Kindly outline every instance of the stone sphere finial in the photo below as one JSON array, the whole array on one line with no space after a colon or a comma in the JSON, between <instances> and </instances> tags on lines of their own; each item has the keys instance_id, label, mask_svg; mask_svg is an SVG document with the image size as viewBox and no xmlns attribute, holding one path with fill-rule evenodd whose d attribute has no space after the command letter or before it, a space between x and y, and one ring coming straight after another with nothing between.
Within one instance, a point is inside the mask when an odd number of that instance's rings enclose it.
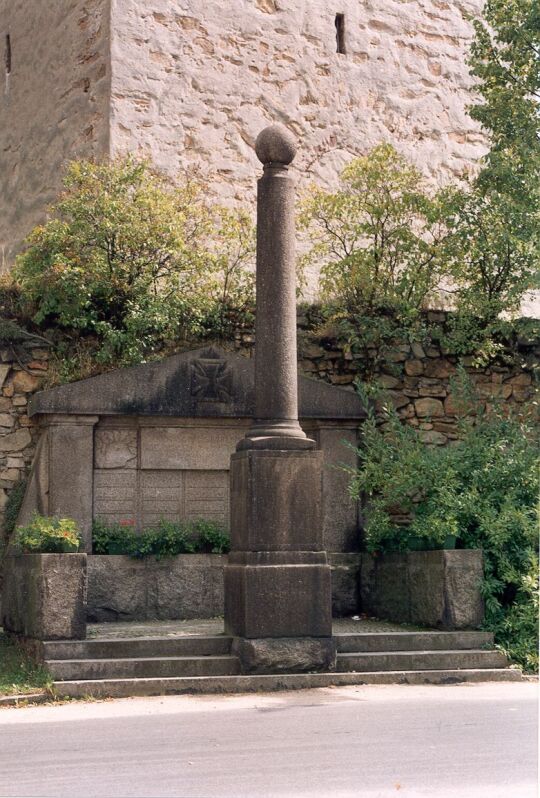
<instances>
[{"instance_id":1,"label":"stone sphere finial","mask_svg":"<svg viewBox=\"0 0 540 798\"><path fill-rule=\"evenodd\" d=\"M260 161L265 165L272 163L281 164L287 166L293 161L297 151L297 147L295 139L291 132L287 128L280 124L274 124L263 129L256 139L255 148L256 153Z\"/></svg>"}]
</instances>

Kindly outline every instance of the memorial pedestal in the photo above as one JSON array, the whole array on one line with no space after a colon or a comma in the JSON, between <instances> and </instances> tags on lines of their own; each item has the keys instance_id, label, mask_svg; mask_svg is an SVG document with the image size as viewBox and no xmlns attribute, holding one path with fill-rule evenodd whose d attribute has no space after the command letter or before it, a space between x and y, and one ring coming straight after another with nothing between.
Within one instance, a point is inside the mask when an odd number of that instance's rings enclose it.
<instances>
[{"instance_id":1,"label":"memorial pedestal","mask_svg":"<svg viewBox=\"0 0 540 798\"><path fill-rule=\"evenodd\" d=\"M232 550L225 571L225 631L236 638L234 648L245 672L307 671L332 669L335 664L335 646L332 640L331 575L322 541L321 497L322 455L319 451L283 451L254 449L238 452L231 457L231 532Z\"/></svg>"}]
</instances>

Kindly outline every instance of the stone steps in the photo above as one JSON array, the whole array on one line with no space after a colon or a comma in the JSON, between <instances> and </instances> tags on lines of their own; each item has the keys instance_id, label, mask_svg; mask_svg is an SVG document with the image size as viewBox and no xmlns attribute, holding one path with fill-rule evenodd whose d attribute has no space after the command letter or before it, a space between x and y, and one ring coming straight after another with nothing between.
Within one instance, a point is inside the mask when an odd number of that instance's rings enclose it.
<instances>
[{"instance_id":1,"label":"stone steps","mask_svg":"<svg viewBox=\"0 0 540 798\"><path fill-rule=\"evenodd\" d=\"M347 633L335 635L338 653L343 653L427 650L431 651L440 650L454 650L477 649L493 646L493 634L489 632L475 631L444 632L432 631L410 632L401 632L369 633Z\"/></svg>"},{"instance_id":2,"label":"stone steps","mask_svg":"<svg viewBox=\"0 0 540 798\"><path fill-rule=\"evenodd\" d=\"M59 697L94 698L186 694L224 694L319 688L334 686L384 684L438 685L495 681L519 681L522 677L519 670L505 668L501 669L477 669L443 670L330 673L262 675L253 676L241 675L210 677L158 678L132 679L55 681L52 688Z\"/></svg>"},{"instance_id":3,"label":"stone steps","mask_svg":"<svg viewBox=\"0 0 540 798\"><path fill-rule=\"evenodd\" d=\"M181 677L223 676L240 674L239 660L232 656L170 657L159 657L112 659L48 660L45 665L56 680L102 680Z\"/></svg>"},{"instance_id":4,"label":"stone steps","mask_svg":"<svg viewBox=\"0 0 540 798\"><path fill-rule=\"evenodd\" d=\"M153 695L172 693L223 693L264 690L294 689L349 684L442 684L475 681L521 679L521 671L507 668L506 656L493 648L493 635L483 632L424 632L357 633L335 635L338 653L336 673L241 675L238 659L230 654L232 638L225 635L196 635L163 637L99 638L82 641L48 641L43 643L44 661L54 679L54 689L58 695L82 697Z\"/></svg>"},{"instance_id":5,"label":"stone steps","mask_svg":"<svg viewBox=\"0 0 540 798\"><path fill-rule=\"evenodd\" d=\"M479 669L497 669L504 668L508 663L505 655L497 650L473 650L405 651L346 653L337 654L337 672L349 672L400 671Z\"/></svg>"},{"instance_id":6,"label":"stone steps","mask_svg":"<svg viewBox=\"0 0 540 798\"><path fill-rule=\"evenodd\" d=\"M104 639L106 638L66 641L47 641L43 643L44 660L115 659L157 657L187 657L222 656L230 653L232 638L224 635L190 635L192 636L128 638Z\"/></svg>"}]
</instances>

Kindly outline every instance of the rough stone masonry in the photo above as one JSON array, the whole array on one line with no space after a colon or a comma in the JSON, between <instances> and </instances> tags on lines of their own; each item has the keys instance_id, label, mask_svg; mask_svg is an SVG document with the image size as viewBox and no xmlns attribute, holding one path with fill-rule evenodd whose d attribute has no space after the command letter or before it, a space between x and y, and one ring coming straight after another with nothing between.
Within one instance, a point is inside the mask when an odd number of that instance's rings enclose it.
<instances>
[{"instance_id":1,"label":"rough stone masonry","mask_svg":"<svg viewBox=\"0 0 540 798\"><path fill-rule=\"evenodd\" d=\"M419 165L434 182L443 182L468 170L486 148L478 127L467 114L471 84L465 57L472 34L470 18L479 15L484 0L338 0L129 0L50 0L46 3L0 0L0 69L4 70L0 107L0 268L8 268L27 231L45 217L45 208L56 196L66 161L77 156L96 157L132 152L147 156L171 174L187 169L199 170L211 194L220 201L245 203L254 199L252 176L258 165L252 148L257 133L268 123L282 122L303 144L296 166L303 183L311 178L330 185L345 162L386 140ZM336 40L336 17L342 18L341 50Z\"/></svg>"}]
</instances>

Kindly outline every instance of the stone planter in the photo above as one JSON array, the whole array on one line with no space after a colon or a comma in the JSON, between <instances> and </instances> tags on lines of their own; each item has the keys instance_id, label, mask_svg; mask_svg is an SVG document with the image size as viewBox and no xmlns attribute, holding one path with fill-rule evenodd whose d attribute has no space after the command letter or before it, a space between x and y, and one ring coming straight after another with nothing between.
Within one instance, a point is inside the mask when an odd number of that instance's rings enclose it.
<instances>
[{"instance_id":1,"label":"stone planter","mask_svg":"<svg viewBox=\"0 0 540 798\"><path fill-rule=\"evenodd\" d=\"M215 617L223 614L223 568L225 556L213 554L188 554L156 560L153 556L138 560L124 555L88 555L88 621L136 621L157 619L166 620Z\"/></svg>"},{"instance_id":2,"label":"stone planter","mask_svg":"<svg viewBox=\"0 0 540 798\"><path fill-rule=\"evenodd\" d=\"M2 609L2 623L5 630L20 637L38 640L71 639L84 639L86 635L86 586L87 554L20 554L8 556L5 567Z\"/></svg>"},{"instance_id":3,"label":"stone planter","mask_svg":"<svg viewBox=\"0 0 540 798\"><path fill-rule=\"evenodd\" d=\"M160 560L151 557L140 560L121 555L88 555L88 620L92 622L189 619L194 618L209 618L223 615L224 606L223 568L228 557L214 554L186 554ZM332 575L333 614L337 616L355 614L358 607L358 573L361 554L335 554L329 554Z\"/></svg>"},{"instance_id":4,"label":"stone planter","mask_svg":"<svg viewBox=\"0 0 540 798\"><path fill-rule=\"evenodd\" d=\"M437 550L433 551L414 551L406 553L390 553L376 557L366 554L362 555L360 574L360 598L362 611L380 618L400 623L408 623L449 630L478 628L484 617L484 606L480 588L483 580L483 554L481 550Z\"/></svg>"}]
</instances>

